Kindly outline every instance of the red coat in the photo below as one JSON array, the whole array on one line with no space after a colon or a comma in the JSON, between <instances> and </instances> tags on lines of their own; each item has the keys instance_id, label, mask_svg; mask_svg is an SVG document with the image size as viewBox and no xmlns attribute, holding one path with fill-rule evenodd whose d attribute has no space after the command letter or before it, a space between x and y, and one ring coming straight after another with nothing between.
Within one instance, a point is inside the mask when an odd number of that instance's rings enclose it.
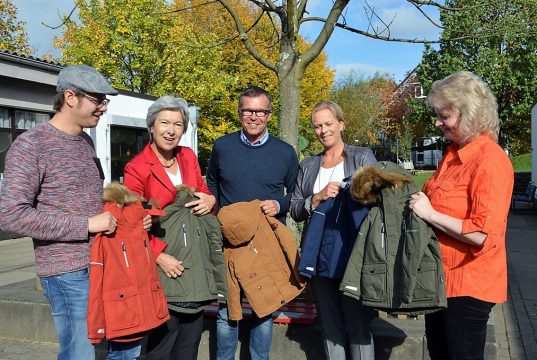
<instances>
[{"instance_id":1,"label":"red coat","mask_svg":"<svg viewBox=\"0 0 537 360\"><path fill-rule=\"evenodd\" d=\"M126 164L124 174L124 185L136 194L142 195L146 200L155 199L161 208L173 203L177 192L168 175L149 144L147 144L143 151ZM193 188L197 191L212 195L202 177L198 160L193 150L188 147L178 146L176 152L176 157L180 170L183 183ZM166 243L156 237L151 243L153 249L157 255L161 253L166 246Z\"/></svg>"},{"instance_id":2,"label":"red coat","mask_svg":"<svg viewBox=\"0 0 537 360\"><path fill-rule=\"evenodd\" d=\"M164 215L163 211L154 208L148 211L144 209L140 202L136 201L125 205L121 208L114 202L106 202L102 211L110 211L117 221L116 230L111 235L97 234L91 247L90 260L90 288L88 304L88 337L92 343L99 343L104 337L117 341L131 341L139 339L169 319L166 299L157 273L155 256L148 244L148 233L143 228L143 218L148 214L157 216Z\"/></svg>"}]
</instances>

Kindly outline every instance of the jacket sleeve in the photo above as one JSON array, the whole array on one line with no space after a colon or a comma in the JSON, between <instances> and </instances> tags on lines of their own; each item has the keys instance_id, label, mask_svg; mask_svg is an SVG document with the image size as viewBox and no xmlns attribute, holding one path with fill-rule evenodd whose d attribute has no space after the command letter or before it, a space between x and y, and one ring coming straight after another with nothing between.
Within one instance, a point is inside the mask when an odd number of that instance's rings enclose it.
<instances>
[{"instance_id":1,"label":"jacket sleeve","mask_svg":"<svg viewBox=\"0 0 537 360\"><path fill-rule=\"evenodd\" d=\"M103 240L107 242L107 239L103 239L101 234L97 234L91 247L90 256L89 296L88 301L88 313L87 317L88 337L92 343L100 343L106 334L106 330L103 301L103 285L104 263Z\"/></svg>"},{"instance_id":2,"label":"jacket sleeve","mask_svg":"<svg viewBox=\"0 0 537 360\"><path fill-rule=\"evenodd\" d=\"M376 214L380 216L378 208L372 208L361 226L355 243L352 250L343 278L340 285L340 290L343 294L354 298L360 301L362 294L362 270L364 262L366 243L369 233L372 228L372 217Z\"/></svg>"},{"instance_id":3,"label":"jacket sleeve","mask_svg":"<svg viewBox=\"0 0 537 360\"><path fill-rule=\"evenodd\" d=\"M290 212L291 216L295 221L300 222L308 220L311 213L311 207L312 195L308 196L305 195L305 189L303 189L305 179L304 176L304 169L302 163L299 168L296 183L291 197L290 204Z\"/></svg>"},{"instance_id":4,"label":"jacket sleeve","mask_svg":"<svg viewBox=\"0 0 537 360\"><path fill-rule=\"evenodd\" d=\"M216 142L212 150L209 160L208 169L207 167L206 177L207 185L211 193L216 197L217 203L220 203L219 194L218 190L220 181L219 167L218 158L218 142Z\"/></svg>"},{"instance_id":5,"label":"jacket sleeve","mask_svg":"<svg viewBox=\"0 0 537 360\"><path fill-rule=\"evenodd\" d=\"M228 285L228 297L227 302L228 320L242 320L242 308L241 301L240 286L237 278L235 274L234 266L232 258L230 255L225 253L227 279ZM229 249L225 251L234 251Z\"/></svg>"},{"instance_id":6,"label":"jacket sleeve","mask_svg":"<svg viewBox=\"0 0 537 360\"><path fill-rule=\"evenodd\" d=\"M209 215L205 217L208 221L208 225L209 233L208 231L211 264L213 268L213 274L218 293L218 302L226 302L228 295L228 290L225 260L223 254L223 242L219 222L214 216Z\"/></svg>"},{"instance_id":7,"label":"jacket sleeve","mask_svg":"<svg viewBox=\"0 0 537 360\"><path fill-rule=\"evenodd\" d=\"M130 162L125 165L124 174L124 185L131 191L136 194L143 196L147 198L145 191L145 185L141 175L134 164ZM149 242L153 250L156 257L162 253L167 246L167 243L155 236L149 236Z\"/></svg>"},{"instance_id":8,"label":"jacket sleeve","mask_svg":"<svg viewBox=\"0 0 537 360\"><path fill-rule=\"evenodd\" d=\"M301 259L298 268L300 274L308 278L311 278L317 274L317 262L319 255L325 222L326 215L318 210L322 209L319 209L314 212L309 222L303 241L302 246ZM323 207L324 203L319 206Z\"/></svg>"},{"instance_id":9,"label":"jacket sleeve","mask_svg":"<svg viewBox=\"0 0 537 360\"><path fill-rule=\"evenodd\" d=\"M270 225L272 229L276 229L274 231L283 253L287 260L291 271L297 283L300 287L304 287L306 285L306 281L303 279L298 270L298 265L300 261L300 257L294 238L294 236L291 230L274 218L267 216L266 218Z\"/></svg>"},{"instance_id":10,"label":"jacket sleeve","mask_svg":"<svg viewBox=\"0 0 537 360\"><path fill-rule=\"evenodd\" d=\"M88 229L88 217L70 214L63 214L59 216L38 209L34 204L37 195L40 191L41 185L46 175L46 165L39 161L39 148L28 137L20 136L11 146L6 157L5 169L0 204L0 229L42 240L65 241L75 241L88 240L89 236Z\"/></svg>"}]
</instances>

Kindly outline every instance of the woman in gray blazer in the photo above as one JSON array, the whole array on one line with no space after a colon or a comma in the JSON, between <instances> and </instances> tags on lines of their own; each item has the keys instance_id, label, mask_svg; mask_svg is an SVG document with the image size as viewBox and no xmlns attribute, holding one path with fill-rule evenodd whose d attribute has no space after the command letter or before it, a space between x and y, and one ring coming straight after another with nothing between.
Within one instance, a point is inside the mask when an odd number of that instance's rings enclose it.
<instances>
[{"instance_id":1,"label":"woman in gray blazer","mask_svg":"<svg viewBox=\"0 0 537 360\"><path fill-rule=\"evenodd\" d=\"M317 155L307 158L301 162L295 188L292 195L290 211L293 219L298 222L305 221L304 234L307 230L307 223L313 211L321 202L337 196L341 189L342 180L351 176L363 165L373 164L377 161L370 148L348 145L343 142L342 135L345 125L343 113L340 107L332 101L322 101L313 108L311 118L311 125L319 142L323 145L323 151ZM322 329L324 346L327 359L344 359L349 358L355 360L374 360L374 349L370 326L370 322L374 315L374 310L361 306L360 302L342 294L339 290L340 279L315 276L311 279L317 310L320 317Z\"/></svg>"}]
</instances>

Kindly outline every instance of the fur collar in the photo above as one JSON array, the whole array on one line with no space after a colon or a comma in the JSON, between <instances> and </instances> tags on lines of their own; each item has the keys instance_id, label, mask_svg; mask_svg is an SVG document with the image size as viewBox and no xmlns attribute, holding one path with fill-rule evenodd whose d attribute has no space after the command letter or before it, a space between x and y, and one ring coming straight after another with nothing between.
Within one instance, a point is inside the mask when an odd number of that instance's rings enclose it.
<instances>
[{"instance_id":1,"label":"fur collar","mask_svg":"<svg viewBox=\"0 0 537 360\"><path fill-rule=\"evenodd\" d=\"M381 197L380 197L382 190L388 188L395 190L413 182L413 180L407 176L396 172L388 172L377 167L367 166L363 166L355 172L352 178L351 192L353 199L365 205L373 205L381 203Z\"/></svg>"}]
</instances>

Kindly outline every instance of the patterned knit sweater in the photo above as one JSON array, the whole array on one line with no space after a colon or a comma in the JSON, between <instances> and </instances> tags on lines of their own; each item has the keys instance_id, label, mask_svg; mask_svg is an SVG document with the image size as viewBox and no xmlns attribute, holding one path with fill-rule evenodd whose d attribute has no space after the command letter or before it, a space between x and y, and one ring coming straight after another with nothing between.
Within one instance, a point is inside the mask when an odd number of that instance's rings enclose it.
<instances>
[{"instance_id":1,"label":"patterned knit sweater","mask_svg":"<svg viewBox=\"0 0 537 360\"><path fill-rule=\"evenodd\" d=\"M79 136L68 135L46 122L20 135L11 146L7 154L0 204L0 228L4 230L33 238L36 262L36 274L41 277L75 271L88 267L90 240L88 232L88 218L101 212L102 203L101 199L103 181L94 160L95 152L90 144L91 140L85 132Z\"/></svg>"}]
</instances>

